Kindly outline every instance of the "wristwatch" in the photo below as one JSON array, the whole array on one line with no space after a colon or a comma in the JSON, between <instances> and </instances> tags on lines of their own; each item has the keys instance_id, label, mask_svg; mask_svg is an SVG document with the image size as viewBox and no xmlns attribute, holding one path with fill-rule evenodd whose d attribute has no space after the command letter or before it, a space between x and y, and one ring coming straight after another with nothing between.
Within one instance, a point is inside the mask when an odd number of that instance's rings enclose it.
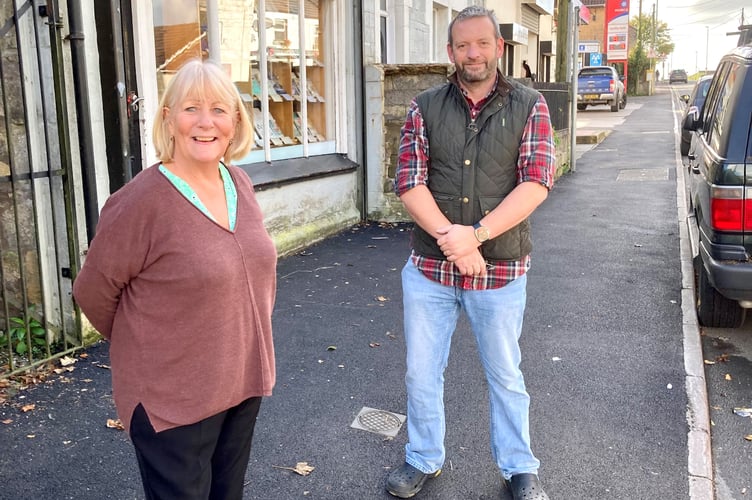
<instances>
[{"instance_id":1,"label":"wristwatch","mask_svg":"<svg viewBox=\"0 0 752 500\"><path fill-rule=\"evenodd\" d=\"M482 243L490 239L490 232L488 228L480 224L480 222L478 222L473 225L474 232L477 240Z\"/></svg>"}]
</instances>

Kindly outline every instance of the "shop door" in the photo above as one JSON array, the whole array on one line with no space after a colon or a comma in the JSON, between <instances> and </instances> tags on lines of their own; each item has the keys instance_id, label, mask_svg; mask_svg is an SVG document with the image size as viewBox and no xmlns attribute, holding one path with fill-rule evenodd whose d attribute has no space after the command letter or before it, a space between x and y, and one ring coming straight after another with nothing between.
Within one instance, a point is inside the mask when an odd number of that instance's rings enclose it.
<instances>
[{"instance_id":1,"label":"shop door","mask_svg":"<svg viewBox=\"0 0 752 500\"><path fill-rule=\"evenodd\" d=\"M192 58L205 58L207 54L206 21L206 1L192 0L119 0L124 17L123 26L129 25L129 30L123 30L123 45L129 49L123 51L124 67L129 88L125 103L125 111L128 115L131 150L139 153L139 170L153 164L157 161L151 139L153 120L159 106L159 100L169 80L183 63ZM124 19L127 11L130 18Z\"/></svg>"},{"instance_id":2,"label":"shop door","mask_svg":"<svg viewBox=\"0 0 752 500\"><path fill-rule=\"evenodd\" d=\"M107 151L110 192L115 192L143 169L144 149L146 134L143 117L145 99L141 92L141 87L138 75L140 70L136 62L140 53L139 34L134 16L141 2L131 2L127 0L113 0L109 2L96 2L97 15L100 28L99 41L102 53L106 53L112 57L100 58L101 76L103 83L103 104L105 117L112 117L105 120L105 124L108 141Z\"/></svg>"}]
</instances>

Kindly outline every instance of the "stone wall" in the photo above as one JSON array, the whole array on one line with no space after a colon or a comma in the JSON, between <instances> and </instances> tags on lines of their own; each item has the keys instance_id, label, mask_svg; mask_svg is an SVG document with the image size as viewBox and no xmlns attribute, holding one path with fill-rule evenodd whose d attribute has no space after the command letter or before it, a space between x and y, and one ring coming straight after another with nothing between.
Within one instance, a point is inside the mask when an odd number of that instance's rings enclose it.
<instances>
[{"instance_id":1,"label":"stone wall","mask_svg":"<svg viewBox=\"0 0 752 500\"><path fill-rule=\"evenodd\" d=\"M374 65L366 67L366 121L369 131L366 148L367 154L366 166L367 217L372 220L395 222L409 221L410 217L393 191L395 171L397 164L400 130L404 122L409 105L413 97L423 90L445 82L451 66L444 64L408 64L404 65Z\"/></svg>"},{"instance_id":2,"label":"stone wall","mask_svg":"<svg viewBox=\"0 0 752 500\"><path fill-rule=\"evenodd\" d=\"M395 172L397 165L400 131L405 119L407 110L413 97L423 90L442 84L452 69L452 65L444 64L411 64L407 65L374 65L366 67L366 124L372 132L367 135L367 167L366 178L367 200L367 217L372 220L395 222L409 221L410 217L394 193ZM557 150L557 177L569 170L569 130L562 125L554 131Z\"/></svg>"}]
</instances>

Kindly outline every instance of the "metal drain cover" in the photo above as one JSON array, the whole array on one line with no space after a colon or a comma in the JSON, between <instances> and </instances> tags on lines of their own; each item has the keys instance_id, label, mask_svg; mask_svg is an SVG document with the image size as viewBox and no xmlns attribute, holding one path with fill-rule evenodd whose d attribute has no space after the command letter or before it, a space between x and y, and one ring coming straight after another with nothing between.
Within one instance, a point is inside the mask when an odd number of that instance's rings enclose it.
<instances>
[{"instance_id":1,"label":"metal drain cover","mask_svg":"<svg viewBox=\"0 0 752 500\"><path fill-rule=\"evenodd\" d=\"M395 437L406 419L405 415L402 415L386 411L367 407L363 407L360 411L351 425L351 427L391 437Z\"/></svg>"}]
</instances>

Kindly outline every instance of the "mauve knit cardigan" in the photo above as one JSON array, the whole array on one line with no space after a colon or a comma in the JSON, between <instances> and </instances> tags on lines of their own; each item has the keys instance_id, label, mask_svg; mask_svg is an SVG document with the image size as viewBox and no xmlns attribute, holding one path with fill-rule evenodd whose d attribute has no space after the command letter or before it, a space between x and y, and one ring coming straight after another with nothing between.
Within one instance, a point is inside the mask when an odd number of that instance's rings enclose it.
<instances>
[{"instance_id":1,"label":"mauve knit cardigan","mask_svg":"<svg viewBox=\"0 0 752 500\"><path fill-rule=\"evenodd\" d=\"M263 224L263 217L247 174L236 167L228 167L238 191L237 221L234 233L220 227L186 199L154 165L146 169L107 200L83 266L73 285L74 298L90 322L110 343L113 392L118 414L127 431L135 406L142 403L156 432L200 421L236 405L250 397L270 395L276 379L271 319L276 289L276 249Z\"/></svg>"}]
</instances>

